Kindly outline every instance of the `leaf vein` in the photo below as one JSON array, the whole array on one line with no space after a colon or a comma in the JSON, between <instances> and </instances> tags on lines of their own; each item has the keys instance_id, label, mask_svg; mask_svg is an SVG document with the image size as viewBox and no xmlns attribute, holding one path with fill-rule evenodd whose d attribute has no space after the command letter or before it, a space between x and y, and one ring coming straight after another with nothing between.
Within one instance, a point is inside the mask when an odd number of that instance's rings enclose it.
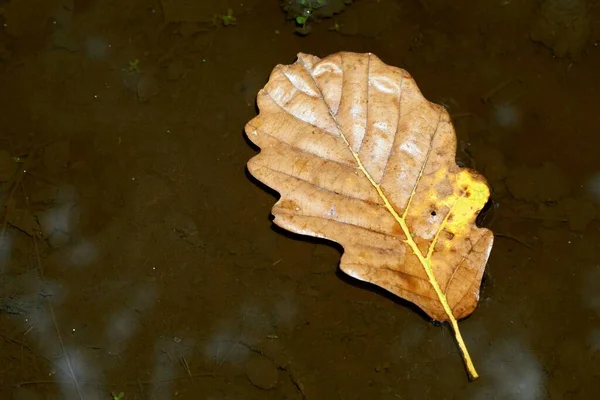
<instances>
[{"instance_id":1,"label":"leaf vein","mask_svg":"<svg viewBox=\"0 0 600 400\"><path fill-rule=\"evenodd\" d=\"M367 204L379 207L384 207L383 203L380 203L347 194L346 193L342 194L335 191L322 186L318 185L294 175L271 167L267 165L257 163L257 165L261 167L299 181L299 182L308 184L314 187L319 190L330 193L334 195L353 200L357 200Z\"/></svg>"},{"instance_id":2,"label":"leaf vein","mask_svg":"<svg viewBox=\"0 0 600 400\"><path fill-rule=\"evenodd\" d=\"M366 87L365 92L366 90L365 99L366 99L365 106L365 122L364 133L360 143L358 145L356 152L359 155L367 138L367 135L369 131L368 126L369 128L369 90L370 74L371 54L369 53L367 57L366 80Z\"/></svg>"},{"instance_id":3,"label":"leaf vein","mask_svg":"<svg viewBox=\"0 0 600 400\"><path fill-rule=\"evenodd\" d=\"M302 119L295 115L284 107L283 105L277 102L269 92L266 92L267 95L273 102L276 105L285 113L292 116L296 120L306 124L315 129L319 130L319 131L334 137L338 137L337 136L331 133L326 131L320 127L308 121Z\"/></svg>"},{"instance_id":4,"label":"leaf vein","mask_svg":"<svg viewBox=\"0 0 600 400\"><path fill-rule=\"evenodd\" d=\"M288 211L282 208L279 213L285 215L299 216L309 218L313 218L318 219L332 223L346 225L358 229L392 238L398 241L398 237L389 234L385 232L380 231L367 227L344 221L340 221L336 219L323 216L319 215L313 215L304 213L300 213L297 211Z\"/></svg>"},{"instance_id":5,"label":"leaf vein","mask_svg":"<svg viewBox=\"0 0 600 400\"><path fill-rule=\"evenodd\" d=\"M422 179L424 171L429 160L431 152L433 147L433 143L438 132L441 118L442 111L440 109L440 114L438 117L438 121L436 125L435 129L430 139L430 141L426 156L416 181L413 186L413 189L409 198L405 209L401 218L405 219L408 214L409 209L421 179Z\"/></svg>"},{"instance_id":6,"label":"leaf vein","mask_svg":"<svg viewBox=\"0 0 600 400\"><path fill-rule=\"evenodd\" d=\"M285 141L274 135L273 135L266 131L260 130L261 133L272 138L289 147L302 153L312 156L319 159L338 164L342 166L351 168L356 169L356 166L353 164L347 163L329 158L326 158L321 155L314 153Z\"/></svg>"},{"instance_id":7,"label":"leaf vein","mask_svg":"<svg viewBox=\"0 0 600 400\"><path fill-rule=\"evenodd\" d=\"M453 272L447 284L444 292L446 292L450 286L450 284L454 277L456 273L459 269L465 260L466 260L467 256L473 252L473 248L480 242L485 235L481 235L474 244L472 242L469 250L463 257L460 263L458 263Z\"/></svg>"},{"instance_id":8,"label":"leaf vein","mask_svg":"<svg viewBox=\"0 0 600 400\"><path fill-rule=\"evenodd\" d=\"M400 88L398 96L398 117L396 123L396 127L394 133L393 142L388 153L383 169L381 177L382 181L386 175L388 166L396 148L396 141L398 137L398 133L399 123L401 118L402 106L402 97L404 93L403 88L404 77L403 75L399 85Z\"/></svg>"}]
</instances>

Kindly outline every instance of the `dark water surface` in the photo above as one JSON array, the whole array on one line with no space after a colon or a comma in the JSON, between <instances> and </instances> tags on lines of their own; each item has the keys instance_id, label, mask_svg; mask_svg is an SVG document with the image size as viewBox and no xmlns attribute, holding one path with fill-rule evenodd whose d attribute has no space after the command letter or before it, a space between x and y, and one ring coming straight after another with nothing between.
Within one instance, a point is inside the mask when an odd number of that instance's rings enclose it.
<instances>
[{"instance_id":1,"label":"dark water surface","mask_svg":"<svg viewBox=\"0 0 600 400\"><path fill-rule=\"evenodd\" d=\"M216 1L0 0L0 179L2 183L2 239L0 250L0 399L112 399L192 399L594 399L600 377L600 142L597 91L600 81L600 10L596 2L566 1L514 1L471 2L358 0L348 6L332 0L309 17L302 36L295 33L297 4L286 14L275 0ZM493 204L482 222L496 234L476 312L459 324L481 378L469 383L450 328L433 324L418 309L384 291L356 281L337 270L341 249L319 241L304 239L273 227L268 214L277 197L246 175L245 164L258 151L243 137L243 126L256 115L255 97L276 64L292 64L298 51L322 57L339 51L372 52L386 63L408 70L428 100L445 106L454 120L458 138L457 162L483 173L491 184Z\"/></svg>"}]
</instances>

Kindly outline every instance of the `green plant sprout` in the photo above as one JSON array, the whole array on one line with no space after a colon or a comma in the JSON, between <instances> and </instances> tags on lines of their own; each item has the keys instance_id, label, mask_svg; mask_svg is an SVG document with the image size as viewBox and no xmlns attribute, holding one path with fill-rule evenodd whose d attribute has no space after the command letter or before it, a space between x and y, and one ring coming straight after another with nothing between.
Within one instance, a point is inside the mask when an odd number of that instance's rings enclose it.
<instances>
[{"instance_id":1,"label":"green plant sprout","mask_svg":"<svg viewBox=\"0 0 600 400\"><path fill-rule=\"evenodd\" d=\"M224 26L235 26L236 24L236 18L233 14L233 10L229 7L226 14L220 16L221 21Z\"/></svg>"},{"instance_id":2,"label":"green plant sprout","mask_svg":"<svg viewBox=\"0 0 600 400\"><path fill-rule=\"evenodd\" d=\"M112 392L111 393L112 399L115 400L123 400L125 396L124 392L121 392L118 394L117 395Z\"/></svg>"},{"instance_id":3,"label":"green plant sprout","mask_svg":"<svg viewBox=\"0 0 600 400\"><path fill-rule=\"evenodd\" d=\"M131 73L138 73L140 72L140 68L139 65L140 61L139 59L135 59L128 62L128 66L126 70Z\"/></svg>"},{"instance_id":4,"label":"green plant sprout","mask_svg":"<svg viewBox=\"0 0 600 400\"><path fill-rule=\"evenodd\" d=\"M300 4L302 8L302 10L300 14L296 16L295 20L298 26L297 32L305 35L310 31L310 27L306 25L308 21L313 18L312 16L313 10L321 7L326 5L326 0L300 0Z\"/></svg>"},{"instance_id":5,"label":"green plant sprout","mask_svg":"<svg viewBox=\"0 0 600 400\"><path fill-rule=\"evenodd\" d=\"M328 29L331 31L341 32L340 31L341 25L336 21L332 27Z\"/></svg>"},{"instance_id":6,"label":"green plant sprout","mask_svg":"<svg viewBox=\"0 0 600 400\"><path fill-rule=\"evenodd\" d=\"M318 8L323 6L326 4L326 0L318 0L314 1L315 6L313 6L313 1L309 0L301 0L300 3L301 6L307 7L311 9L314 8Z\"/></svg>"},{"instance_id":7,"label":"green plant sprout","mask_svg":"<svg viewBox=\"0 0 600 400\"><path fill-rule=\"evenodd\" d=\"M296 21L298 25L302 25L303 29L305 27L306 23L308 20L308 16L297 16L296 19Z\"/></svg>"}]
</instances>

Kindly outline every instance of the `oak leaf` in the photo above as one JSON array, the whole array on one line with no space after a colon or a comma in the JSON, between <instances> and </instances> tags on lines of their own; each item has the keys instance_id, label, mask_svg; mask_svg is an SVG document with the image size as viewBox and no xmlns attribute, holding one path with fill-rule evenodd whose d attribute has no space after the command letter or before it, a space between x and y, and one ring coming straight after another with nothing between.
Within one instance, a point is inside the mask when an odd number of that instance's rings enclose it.
<instances>
[{"instance_id":1,"label":"oak leaf","mask_svg":"<svg viewBox=\"0 0 600 400\"><path fill-rule=\"evenodd\" d=\"M294 65L276 65L264 88L259 91L257 98L259 114L245 125L246 136L262 150L248 162L248 170L258 180L277 191L281 196L272 209L275 224L292 232L336 241L344 248L339 268L354 278L375 284L417 305L435 321L450 321L471 378L478 377L455 321L471 314L477 305L482 276L493 244L493 232L476 226L476 217L489 198L489 189L484 178L472 170L458 167L455 161L457 139L450 117L444 108L426 100L408 71L385 64L373 54L339 52L323 59L300 52Z\"/></svg>"}]
</instances>

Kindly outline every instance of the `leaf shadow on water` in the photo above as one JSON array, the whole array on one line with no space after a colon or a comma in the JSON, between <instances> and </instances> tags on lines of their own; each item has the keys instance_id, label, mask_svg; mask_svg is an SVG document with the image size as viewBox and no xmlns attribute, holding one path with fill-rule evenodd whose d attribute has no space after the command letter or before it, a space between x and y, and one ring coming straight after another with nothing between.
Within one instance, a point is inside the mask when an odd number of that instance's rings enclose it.
<instances>
[{"instance_id":1,"label":"leaf shadow on water","mask_svg":"<svg viewBox=\"0 0 600 400\"><path fill-rule=\"evenodd\" d=\"M360 290L365 290L380 296L387 301L391 301L395 306L404 308L409 313L414 313L425 322L438 328L447 329L452 332L449 322L441 322L433 319L415 304L396 295L374 284L356 279L343 272L339 267L339 259L335 271L336 277L345 283ZM342 246L335 242L325 239L321 239L302 235L290 232L272 223L271 229L275 232L280 234L291 240L297 240L312 244L323 245L336 249L341 256L343 252ZM453 339L452 346L459 354L461 350L457 342ZM459 320L459 323L469 320L473 314ZM485 273L482 283L482 288L486 278ZM466 370L464 370L465 376L470 377Z\"/></svg>"},{"instance_id":2,"label":"leaf shadow on water","mask_svg":"<svg viewBox=\"0 0 600 400\"><path fill-rule=\"evenodd\" d=\"M423 319L436 325L442 325L438 322L433 320L424 312L414 304L374 284L358 280L344 273L339 267L339 258L336 269L336 276L346 283L360 289L369 291L392 301L398 305L409 309L415 312ZM290 239L316 245L325 245L337 250L341 258L343 251L342 246L332 240L317 238L288 231L278 226L273 223L274 218L271 213L268 218L271 222L271 229L278 234L282 235ZM277 199L281 198L278 192L259 181L250 174L247 168L245 168L245 173L249 180Z\"/></svg>"}]
</instances>

